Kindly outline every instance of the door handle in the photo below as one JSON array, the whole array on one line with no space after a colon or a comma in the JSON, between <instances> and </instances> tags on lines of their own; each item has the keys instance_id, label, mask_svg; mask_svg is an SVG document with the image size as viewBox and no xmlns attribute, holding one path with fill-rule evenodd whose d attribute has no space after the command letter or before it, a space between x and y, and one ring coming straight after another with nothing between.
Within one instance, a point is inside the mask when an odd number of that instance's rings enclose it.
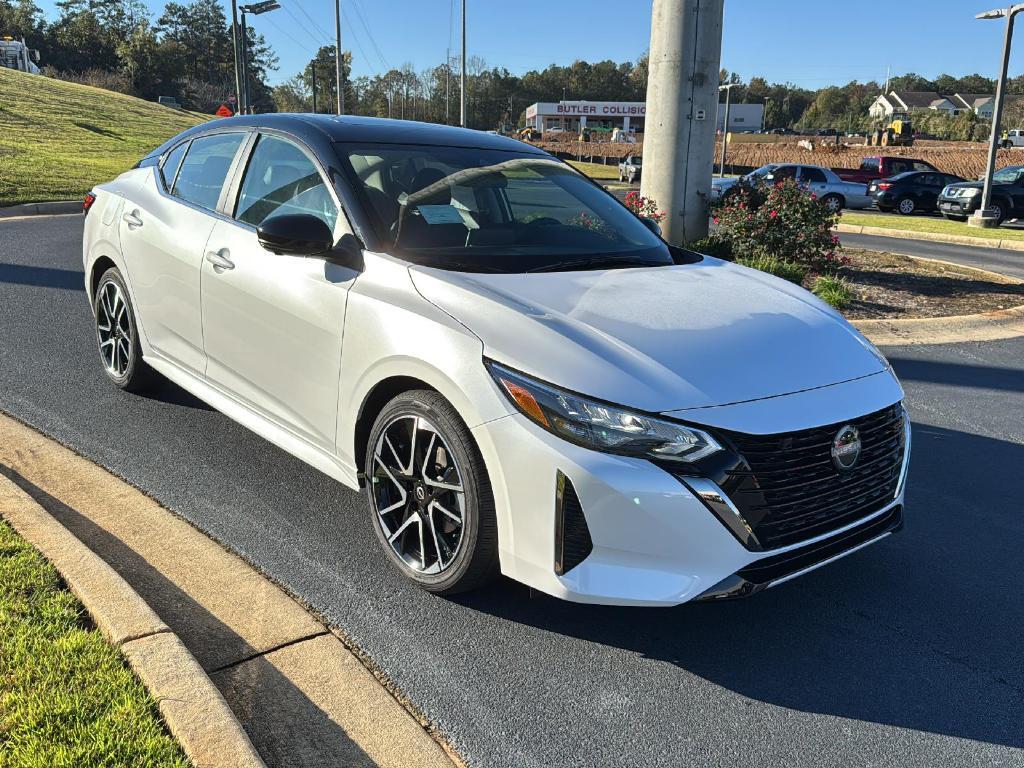
<instances>
[{"instance_id":1,"label":"door handle","mask_svg":"<svg viewBox=\"0 0 1024 768\"><path fill-rule=\"evenodd\" d=\"M134 209L133 211L124 213L122 219L126 224L130 230L133 230L143 226L143 220L140 218L138 209Z\"/></svg>"},{"instance_id":2,"label":"door handle","mask_svg":"<svg viewBox=\"0 0 1024 768\"><path fill-rule=\"evenodd\" d=\"M206 258L213 266L214 271L219 274L225 270L230 270L235 268L234 262L229 258L230 252L227 248L223 248L218 251L207 251Z\"/></svg>"}]
</instances>

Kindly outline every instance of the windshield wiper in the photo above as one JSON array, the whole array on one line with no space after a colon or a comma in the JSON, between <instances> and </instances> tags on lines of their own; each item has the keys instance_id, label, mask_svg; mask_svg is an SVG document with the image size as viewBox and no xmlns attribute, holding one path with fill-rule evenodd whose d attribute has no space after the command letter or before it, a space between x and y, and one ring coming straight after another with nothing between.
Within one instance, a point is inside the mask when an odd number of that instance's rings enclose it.
<instances>
[{"instance_id":1,"label":"windshield wiper","mask_svg":"<svg viewBox=\"0 0 1024 768\"><path fill-rule=\"evenodd\" d=\"M581 268L597 269L607 268L650 267L671 266L671 263L655 262L646 259L626 258L619 257L615 258L590 258L548 264L524 270L528 273L564 271L571 271Z\"/></svg>"}]
</instances>

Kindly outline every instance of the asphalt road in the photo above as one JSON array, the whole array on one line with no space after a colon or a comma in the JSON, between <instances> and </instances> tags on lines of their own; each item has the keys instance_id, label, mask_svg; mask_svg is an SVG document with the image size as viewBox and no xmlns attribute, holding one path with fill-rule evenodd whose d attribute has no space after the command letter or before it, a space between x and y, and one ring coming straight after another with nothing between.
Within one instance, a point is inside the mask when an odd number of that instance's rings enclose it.
<instances>
[{"instance_id":1,"label":"asphalt road","mask_svg":"<svg viewBox=\"0 0 1024 768\"><path fill-rule=\"evenodd\" d=\"M662 610L597 608L561 603L504 580L489 590L449 602L410 587L388 567L374 537L363 500L168 384L152 398L127 395L108 385L100 371L81 280L79 216L0 222L0 406L133 482L255 564L348 633L428 716L435 720L474 766L1024 766L1024 655L1020 654L1024 607L1019 584L1024 517L1019 482L1024 468L1024 339L996 343L886 349L906 387L915 430L906 527L902 533L808 576L746 601Z\"/></svg>"}]
</instances>

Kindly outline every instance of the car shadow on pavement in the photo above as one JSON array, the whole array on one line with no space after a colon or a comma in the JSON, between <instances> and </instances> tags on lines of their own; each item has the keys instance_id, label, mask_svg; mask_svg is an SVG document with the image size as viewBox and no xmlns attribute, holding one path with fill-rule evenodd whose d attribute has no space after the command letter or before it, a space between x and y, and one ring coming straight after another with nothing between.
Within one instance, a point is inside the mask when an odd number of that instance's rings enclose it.
<instances>
[{"instance_id":1,"label":"car shadow on pavement","mask_svg":"<svg viewBox=\"0 0 1024 768\"><path fill-rule=\"evenodd\" d=\"M623 650L678 667L737 694L774 706L1024 748L1021 718L1024 677L1019 642L1024 613L1019 584L1024 517L1018 486L1024 463L1024 445L923 425L915 427L905 530L811 574L745 600L691 604L669 609L616 608L570 604L537 594L506 580L491 590L458 598L461 605L512 621Z\"/></svg>"},{"instance_id":2,"label":"car shadow on pavement","mask_svg":"<svg viewBox=\"0 0 1024 768\"><path fill-rule=\"evenodd\" d=\"M135 394L140 397L172 405L213 412L212 407L175 383L161 375L156 385L153 389Z\"/></svg>"},{"instance_id":3,"label":"car shadow on pavement","mask_svg":"<svg viewBox=\"0 0 1024 768\"><path fill-rule=\"evenodd\" d=\"M965 363L951 365L937 361L909 358L889 357L890 362L901 380L927 382L943 385L994 390L1001 390L1019 393L1024 392L1024 369L1005 368Z\"/></svg>"},{"instance_id":4,"label":"car shadow on pavement","mask_svg":"<svg viewBox=\"0 0 1024 768\"><path fill-rule=\"evenodd\" d=\"M75 270L14 264L0 262L0 282L32 286L81 291L85 291L84 272Z\"/></svg>"},{"instance_id":5,"label":"car shadow on pavement","mask_svg":"<svg viewBox=\"0 0 1024 768\"><path fill-rule=\"evenodd\" d=\"M34 484L12 469L0 464L0 472L19 486L89 548L121 575L181 640L207 673L238 718L268 768L320 768L331 765L371 768L377 764L348 735L345 730L279 671L265 649L257 649L113 534ZM267 614L266 621L271 624L277 617ZM250 611L260 611L260 605L251 605Z\"/></svg>"}]
</instances>

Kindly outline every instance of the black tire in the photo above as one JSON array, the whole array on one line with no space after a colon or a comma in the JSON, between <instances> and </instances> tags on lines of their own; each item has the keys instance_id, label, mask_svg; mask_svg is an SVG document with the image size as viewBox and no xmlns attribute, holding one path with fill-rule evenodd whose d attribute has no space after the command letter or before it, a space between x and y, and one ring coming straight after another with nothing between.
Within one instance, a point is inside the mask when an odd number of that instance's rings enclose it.
<instances>
[{"instance_id":1,"label":"black tire","mask_svg":"<svg viewBox=\"0 0 1024 768\"><path fill-rule=\"evenodd\" d=\"M101 275L94 295L93 308L97 348L104 371L110 381L123 390L138 393L151 389L158 379L156 372L143 360L139 331L129 293L122 277L117 269L112 267Z\"/></svg>"},{"instance_id":2,"label":"black tire","mask_svg":"<svg viewBox=\"0 0 1024 768\"><path fill-rule=\"evenodd\" d=\"M845 201L841 195L833 193L829 193L821 198L821 203L834 212L840 212L845 206Z\"/></svg>"},{"instance_id":3,"label":"black tire","mask_svg":"<svg viewBox=\"0 0 1024 768\"><path fill-rule=\"evenodd\" d=\"M990 202L989 209L996 211L997 226L1001 225L1006 218L1007 213L1007 208L1002 201L994 200Z\"/></svg>"},{"instance_id":4,"label":"black tire","mask_svg":"<svg viewBox=\"0 0 1024 768\"><path fill-rule=\"evenodd\" d=\"M493 495L487 471L474 439L453 406L436 391L416 390L400 394L390 401L377 416L368 441L364 463L371 524L387 556L402 574L424 589L435 594L448 595L477 589L498 575L498 535ZM459 538L452 555L449 539L454 532L444 532L444 525L454 527L437 506L431 510L435 500L445 508L455 507L462 517ZM406 452L404 448L416 446L416 451L410 450L408 484L398 465L384 469L378 458L378 443L385 462ZM461 493L432 487L413 478L428 478L428 472L440 475L435 481L458 479ZM407 446L401 443L401 435L410 418L418 419L416 429ZM425 531L429 527L434 536L413 536L411 544L398 530L404 527ZM388 514L377 512L392 506L397 488L403 488L402 508ZM384 430L398 442L397 453L385 449ZM428 433L441 438L442 446L433 450ZM415 455L422 450L421 471L415 469ZM428 471L426 463L432 452L432 469ZM463 496L461 510L457 509L459 493ZM408 521L418 515L416 526ZM417 538L422 546L416 556ZM400 553L402 547L410 547L410 552ZM442 529L439 538L436 527L439 522ZM422 568L409 564L420 560ZM444 564L445 553L453 556ZM456 472L450 474L453 459ZM424 422L434 429L426 431ZM443 455L444 465L436 458ZM389 541L398 534L394 545ZM428 569L428 555L433 559Z\"/></svg>"},{"instance_id":5,"label":"black tire","mask_svg":"<svg viewBox=\"0 0 1024 768\"><path fill-rule=\"evenodd\" d=\"M902 215L911 215L917 212L918 208L916 202L910 197L902 197L897 201L896 208L897 212Z\"/></svg>"}]
</instances>

